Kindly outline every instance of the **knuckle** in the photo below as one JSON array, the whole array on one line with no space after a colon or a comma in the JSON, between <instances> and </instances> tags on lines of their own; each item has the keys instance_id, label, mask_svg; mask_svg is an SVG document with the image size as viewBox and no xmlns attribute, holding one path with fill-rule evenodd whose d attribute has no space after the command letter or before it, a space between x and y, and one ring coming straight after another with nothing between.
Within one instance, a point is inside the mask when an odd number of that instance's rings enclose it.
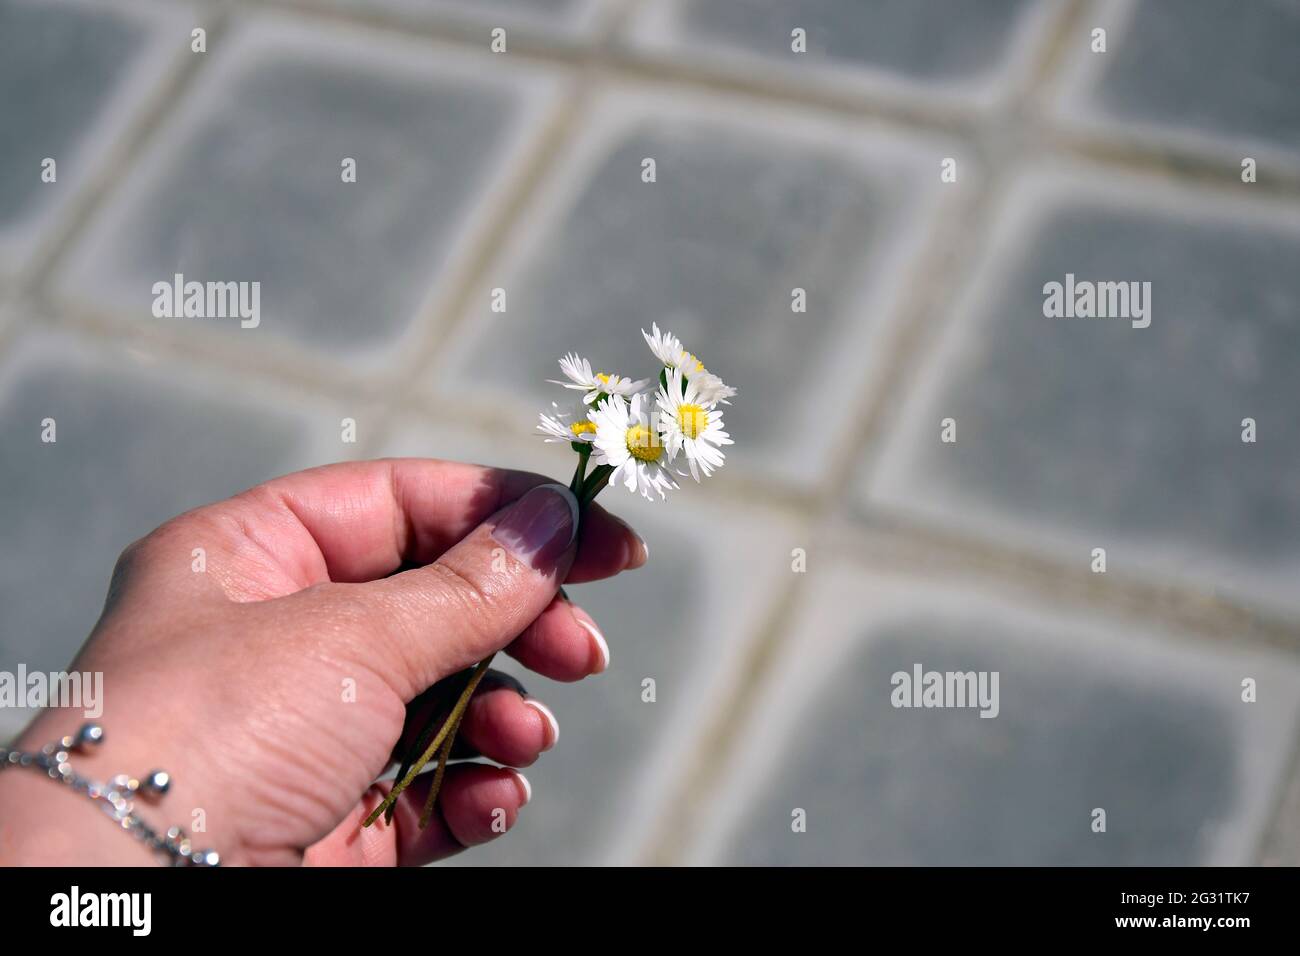
<instances>
[{"instance_id":1,"label":"knuckle","mask_svg":"<svg viewBox=\"0 0 1300 956\"><path fill-rule=\"evenodd\" d=\"M453 615L476 638L481 639L495 633L494 619L497 611L497 602L484 586L462 571L442 561L436 561L426 569L437 578L438 601L445 613Z\"/></svg>"},{"instance_id":2,"label":"knuckle","mask_svg":"<svg viewBox=\"0 0 1300 956\"><path fill-rule=\"evenodd\" d=\"M170 519L144 536L128 544L120 553L115 563L110 580L110 594L120 593L132 577L138 575L163 556L179 546L181 538L186 536L187 523L184 516Z\"/></svg>"},{"instance_id":3,"label":"knuckle","mask_svg":"<svg viewBox=\"0 0 1300 956\"><path fill-rule=\"evenodd\" d=\"M120 586L125 580L145 559L148 548L148 535L130 543L121 551L115 563L112 573L112 583L110 590Z\"/></svg>"},{"instance_id":4,"label":"knuckle","mask_svg":"<svg viewBox=\"0 0 1300 956\"><path fill-rule=\"evenodd\" d=\"M438 578L443 601L452 603L456 609L474 614L483 613L490 609L491 601L482 585L464 572L442 561L436 561L427 568Z\"/></svg>"},{"instance_id":5,"label":"knuckle","mask_svg":"<svg viewBox=\"0 0 1300 956\"><path fill-rule=\"evenodd\" d=\"M111 572L105 603L105 608L112 608L121 600L127 591L131 580L138 572L143 563L146 546L144 537L127 545L119 555Z\"/></svg>"}]
</instances>

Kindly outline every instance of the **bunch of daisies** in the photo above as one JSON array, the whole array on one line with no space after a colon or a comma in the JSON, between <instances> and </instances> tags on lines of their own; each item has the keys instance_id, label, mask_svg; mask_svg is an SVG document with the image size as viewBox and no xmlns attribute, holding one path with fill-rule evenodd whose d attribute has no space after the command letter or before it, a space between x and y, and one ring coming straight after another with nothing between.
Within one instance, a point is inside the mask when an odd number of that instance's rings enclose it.
<instances>
[{"instance_id":1,"label":"bunch of daisies","mask_svg":"<svg viewBox=\"0 0 1300 956\"><path fill-rule=\"evenodd\" d=\"M633 380L614 374L594 372L589 361L570 352L558 362L566 379L551 382L582 393L582 403L569 411L552 402L552 413L541 413L538 428L548 442L568 442L580 458L570 487L584 506L609 483L652 500L656 493L661 500L679 486L676 479L708 477L725 462L722 447L733 443L724 428L722 409L737 392L712 373L669 332L661 332L656 323L650 332L641 333L661 367L654 391L650 387L652 379Z\"/></svg>"}]
</instances>

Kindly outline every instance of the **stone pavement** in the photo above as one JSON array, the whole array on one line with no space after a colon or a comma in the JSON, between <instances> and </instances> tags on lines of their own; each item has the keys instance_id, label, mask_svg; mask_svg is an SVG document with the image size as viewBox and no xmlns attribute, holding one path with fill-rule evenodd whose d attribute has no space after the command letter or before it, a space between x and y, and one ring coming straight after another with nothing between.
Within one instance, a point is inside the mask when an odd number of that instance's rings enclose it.
<instances>
[{"instance_id":1,"label":"stone pavement","mask_svg":"<svg viewBox=\"0 0 1300 956\"><path fill-rule=\"evenodd\" d=\"M462 863L1300 863L1300 422L1300 3L1293 0L304 0L167 3L142 0L0 0L0 663L0 670L63 668L95 620L116 553L168 516L283 472L338 459L394 454L473 459L569 476L570 458L530 434L560 353L572 349L631 373L647 362L635 330L665 323L741 392L727 418L736 446L720 476L663 506L605 495L651 542L651 564L623 580L573 589L610 638L612 669L577 686L525 678L560 718L562 742L528 771L535 797L516 832ZM261 282L261 320L155 318L152 285L174 277ZM891 674L923 670L999 673L999 713L893 707ZM1047 318L1045 283L1149 281L1149 318ZM24 713L0 708L0 735L17 730ZM58 442L41 442L43 419L58 421ZM341 441L341 419L357 421L357 443Z\"/></svg>"}]
</instances>

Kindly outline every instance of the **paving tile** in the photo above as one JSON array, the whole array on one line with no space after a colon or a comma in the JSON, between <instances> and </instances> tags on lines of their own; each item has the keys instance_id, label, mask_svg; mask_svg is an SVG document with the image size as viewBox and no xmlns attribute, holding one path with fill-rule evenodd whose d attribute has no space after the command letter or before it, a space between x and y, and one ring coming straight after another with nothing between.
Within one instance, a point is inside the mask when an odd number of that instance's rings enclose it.
<instances>
[{"instance_id":1,"label":"paving tile","mask_svg":"<svg viewBox=\"0 0 1300 956\"><path fill-rule=\"evenodd\" d=\"M793 532L787 520L746 509L705 504L685 489L671 502L648 504L625 493L605 491L599 501L631 522L647 541L653 556L646 566L611 580L572 587L570 593L599 623L611 647L611 666L605 673L571 685L545 680L505 658L500 664L554 711L561 726L560 744L525 771L535 791L527 811L509 837L456 859L456 863L555 865L589 863L631 863L637 860L692 747L730 680L738 674L739 655L766 608L761 598L788 569ZM480 461L540 471L567 480L573 459L554 445L521 445L498 436L459 428L411 427L394 438L386 452ZM657 702L642 702L642 680L654 679Z\"/></svg>"},{"instance_id":2,"label":"paving tile","mask_svg":"<svg viewBox=\"0 0 1300 956\"><path fill-rule=\"evenodd\" d=\"M633 41L642 48L671 53L713 69L729 66L767 75L776 69L803 80L820 73L840 88L868 85L904 92L939 91L960 99L991 92L1005 81L1009 68L1040 34L1049 5L1033 0L996 0L976 6L956 0L809 0L795 5L781 0L668 0L645 5ZM792 33L796 28L806 31L806 53L792 52Z\"/></svg>"},{"instance_id":3,"label":"paving tile","mask_svg":"<svg viewBox=\"0 0 1300 956\"><path fill-rule=\"evenodd\" d=\"M588 32L601 8L609 6L612 0L312 0L316 2L353 12L385 12L405 18L448 23L478 23L488 27L525 27L531 32L565 35Z\"/></svg>"},{"instance_id":4,"label":"paving tile","mask_svg":"<svg viewBox=\"0 0 1300 956\"><path fill-rule=\"evenodd\" d=\"M1075 61L1065 84L1067 92L1057 111L1067 120L1080 120L1113 128L1118 125L1135 131L1212 147L1217 143L1238 158L1257 146L1272 147L1283 160L1294 165L1300 142L1300 101L1294 93L1300 83L1300 62L1294 53L1300 40L1300 2L1285 0L1240 4L1224 0L1145 0L1112 2L1100 7L1076 45ZM1086 46L1093 22L1108 29L1108 52L1093 54Z\"/></svg>"},{"instance_id":5,"label":"paving tile","mask_svg":"<svg viewBox=\"0 0 1300 956\"><path fill-rule=\"evenodd\" d=\"M32 252L43 232L80 185L93 173L105 146L166 60L167 32L175 20L162 9L139 5L115 7L63 0L0 0L0 153L0 271L16 271ZM42 162L48 157L57 161L57 182L42 183Z\"/></svg>"},{"instance_id":6,"label":"paving tile","mask_svg":"<svg viewBox=\"0 0 1300 956\"><path fill-rule=\"evenodd\" d=\"M491 190L551 88L548 80L482 54L365 38L357 31L312 30L284 20L257 18L215 42L210 67L124 187L121 197L97 223L61 282L62 291L141 322L171 322L230 336L241 348L260 349L265 335L309 354L363 366L391 356L491 199ZM230 319L153 319L154 285L179 273L188 280L261 282L261 324L251 330ZM357 160L357 182L343 183L341 163L345 157Z\"/></svg>"},{"instance_id":7,"label":"paving tile","mask_svg":"<svg viewBox=\"0 0 1300 956\"><path fill-rule=\"evenodd\" d=\"M1294 420L1300 340L1293 318L1300 298L1300 237L1295 210L1268 204L1226 203L1203 193L1080 171L1028 176L1010 198L973 285L949 322L946 340L927 362L912 399L894 421L893 435L865 475L866 499L1019 546L1051 551L1080 567L1089 567L1091 548L1108 548L1107 573L1171 576L1211 589L1294 607L1300 546L1300 427ZM1044 285L1072 274L1082 281L1150 281L1151 325L1138 329L1127 319L1044 317ZM957 442L941 443L939 422L949 415L957 420ZM1244 418L1256 419L1258 441L1241 441Z\"/></svg>"},{"instance_id":8,"label":"paving tile","mask_svg":"<svg viewBox=\"0 0 1300 956\"><path fill-rule=\"evenodd\" d=\"M1300 660L1179 638L1077 609L1043 606L997 595L974 583L912 582L839 567L814 579L765 692L766 704L743 736L748 744L718 801L734 813L705 817L727 823L706 835L702 851L706 861L738 864L1009 865L1239 865L1251 862L1289 758L1300 696ZM978 709L894 708L895 673L911 674L918 663L927 672L998 672L997 716L985 720ZM1257 679L1257 702L1241 701L1241 680ZM806 811L806 833L792 830L793 808ZM1105 833L1092 832L1095 808L1105 810Z\"/></svg>"},{"instance_id":9,"label":"paving tile","mask_svg":"<svg viewBox=\"0 0 1300 956\"><path fill-rule=\"evenodd\" d=\"M887 324L897 283L927 227L937 199L939 145L922 146L874 129L826 126L781 112L754 111L742 119L712 101L672 102L617 93L598 108L540 209L489 273L462 322L461 332L440 355L429 384L446 396L515 400L521 412L550 406L558 356L575 349L602 368L637 377L654 371L653 360L638 331L656 322L674 330L707 366L739 389L740 397L726 413L735 460L782 480L812 483L860 389L879 367L878 338ZM792 313L792 288L807 289L808 312ZM493 287L506 289L506 312L491 312ZM840 382L843 399L828 406L822 399L830 382ZM641 181L642 159L655 158L657 182Z\"/></svg>"},{"instance_id":10,"label":"paving tile","mask_svg":"<svg viewBox=\"0 0 1300 956\"><path fill-rule=\"evenodd\" d=\"M287 393L270 392L231 373L218 376L132 350L91 348L61 336L41 334L19 340L0 367L0 486L0 521L7 545L0 555L0 669L12 671L19 661L36 670L65 668L98 617L115 560L127 544L185 510L232 494L278 474L341 457L335 414ZM42 422L47 417L56 421L57 442L41 442Z\"/></svg>"}]
</instances>

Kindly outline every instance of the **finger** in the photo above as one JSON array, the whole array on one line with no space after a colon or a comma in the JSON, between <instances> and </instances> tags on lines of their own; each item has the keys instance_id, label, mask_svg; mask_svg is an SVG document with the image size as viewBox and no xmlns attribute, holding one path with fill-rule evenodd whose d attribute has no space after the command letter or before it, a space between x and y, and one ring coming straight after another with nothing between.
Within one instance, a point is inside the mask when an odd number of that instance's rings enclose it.
<instances>
[{"instance_id":1,"label":"finger","mask_svg":"<svg viewBox=\"0 0 1300 956\"><path fill-rule=\"evenodd\" d=\"M531 670L553 680L572 682L603 671L609 666L610 654L606 640L590 615L577 605L557 596L523 633L506 647L506 652Z\"/></svg>"},{"instance_id":2,"label":"finger","mask_svg":"<svg viewBox=\"0 0 1300 956\"><path fill-rule=\"evenodd\" d=\"M513 767L527 767L534 763L542 753L554 747L559 738L559 724L552 711L536 699L522 695L512 687L502 685L474 695L461 726L458 741L464 741L465 751L453 751L453 757L480 755L495 762Z\"/></svg>"},{"instance_id":3,"label":"finger","mask_svg":"<svg viewBox=\"0 0 1300 956\"><path fill-rule=\"evenodd\" d=\"M578 554L566 578L566 583L577 584L605 579L624 570L641 568L649 558L648 546L638 533L622 519L608 512L598 503L590 501L584 512L580 533Z\"/></svg>"},{"instance_id":4,"label":"finger","mask_svg":"<svg viewBox=\"0 0 1300 956\"><path fill-rule=\"evenodd\" d=\"M449 766L435 809L425 830L418 825L433 779L433 773L422 774L398 798L391 823L381 817L368 829L359 825L389 793L393 781L379 782L368 789L359 803L329 836L306 850L304 864L311 866L420 866L452 855L470 846L484 843L510 830L531 795L531 786L524 776L513 770L469 763Z\"/></svg>"},{"instance_id":5,"label":"finger","mask_svg":"<svg viewBox=\"0 0 1300 956\"><path fill-rule=\"evenodd\" d=\"M549 478L536 474L446 461L419 459L389 459L335 464L287 475L173 519L140 544L165 542L186 560L169 563L172 569L189 571L192 548L205 547L207 563L240 601L278 597L321 582L362 582L382 578L405 566L426 565L436 559L494 513ZM644 543L625 523L593 504L585 512L580 547L569 572L574 583L604 578L644 563L647 553Z\"/></svg>"},{"instance_id":6,"label":"finger","mask_svg":"<svg viewBox=\"0 0 1300 956\"><path fill-rule=\"evenodd\" d=\"M367 584L330 584L302 591L258 608L283 620L285 631L312 643L303 651L324 652L377 673L407 702L439 679L492 655L514 639L549 605L574 558L578 503L566 486L538 485L481 524L431 564ZM329 621L328 629L312 622Z\"/></svg>"},{"instance_id":7,"label":"finger","mask_svg":"<svg viewBox=\"0 0 1300 956\"><path fill-rule=\"evenodd\" d=\"M459 847L471 847L491 841L513 827L523 807L532 799L532 787L526 776L516 770L472 763L450 765L439 797L435 815L441 817L444 825ZM398 855L400 865L421 865L439 857L435 855L441 851L441 842L436 839L427 842L422 836L429 831L418 831L418 818L415 829L403 829ZM424 802L413 797L410 802L412 809L422 809Z\"/></svg>"},{"instance_id":8,"label":"finger","mask_svg":"<svg viewBox=\"0 0 1300 956\"><path fill-rule=\"evenodd\" d=\"M515 767L529 766L544 752L554 747L559 737L559 725L553 713L544 703L529 696L521 683L507 673L492 670L488 672L474 695L463 719L452 754L456 760L482 756L499 763ZM442 693L438 700L422 694L410 707L406 730L393 755L394 761L400 764L421 742L422 735L430 728L440 726L453 696L452 691L442 691L446 681L436 686Z\"/></svg>"}]
</instances>

